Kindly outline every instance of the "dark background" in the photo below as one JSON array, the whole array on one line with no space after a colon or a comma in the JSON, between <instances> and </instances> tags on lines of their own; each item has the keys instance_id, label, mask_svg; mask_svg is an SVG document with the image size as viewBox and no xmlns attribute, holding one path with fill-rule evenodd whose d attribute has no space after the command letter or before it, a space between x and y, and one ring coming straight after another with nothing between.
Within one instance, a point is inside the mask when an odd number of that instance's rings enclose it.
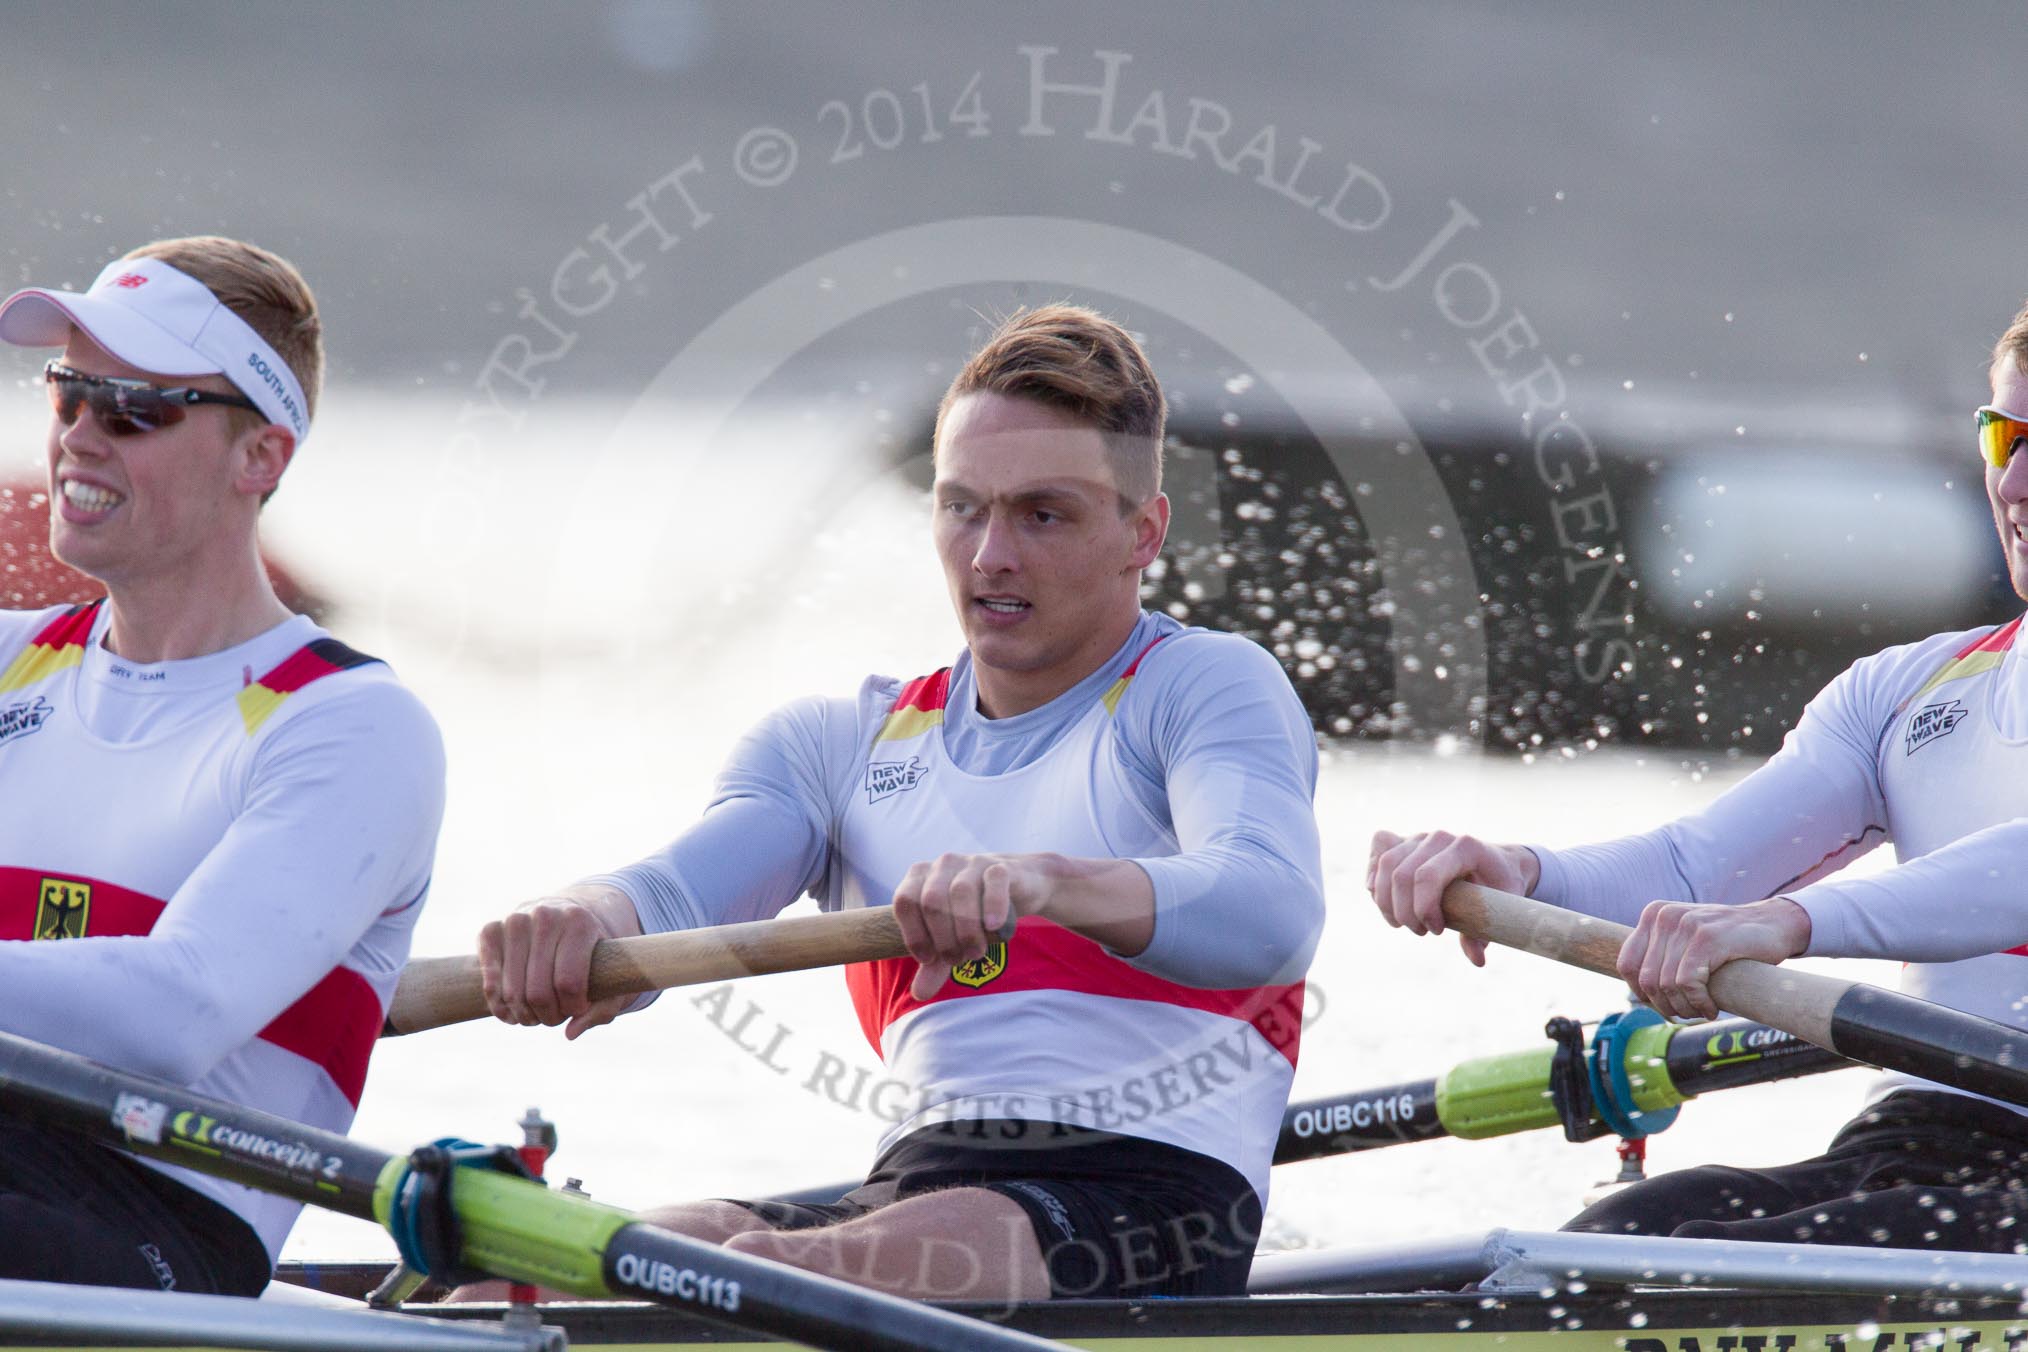
<instances>
[{"instance_id":1,"label":"dark background","mask_svg":"<svg viewBox=\"0 0 2028 1352\"><path fill-rule=\"evenodd\" d=\"M1180 565L1151 589L1203 621L1245 626L1299 668L1298 644L1334 659L1297 677L1323 731L1353 736L1433 732L1394 706L1391 671L1458 623L1485 626L1492 693L1474 729L1499 746L1643 739L1764 750L1832 669L1884 643L2005 613L1997 560L1936 570L1932 602L1866 604L1868 568L1888 587L1928 567L1899 486L1869 515L1826 524L1824 485L1894 471L1985 532L1967 429L1992 341L2028 292L2018 4L1477 4L722 4L610 0L567 4L0 4L0 281L82 286L108 258L149 237L214 231L252 238L292 257L317 284L332 345L331 384L469 398L527 293L543 293L564 255L693 154L705 163L693 185L713 215L625 285L545 376L549 393L639 392L688 340L762 285L839 246L930 219L1036 214L1118 225L1179 244L1246 274L1335 335L1413 426L1463 525L1484 608L1413 634L1391 624L1371 558L1387 528L1346 505L1342 473L1274 400L1225 397L1235 367L1214 333L1181 333L1154 307L1123 306L1177 396L1176 437L1213 457L1230 555L1219 596L1187 598ZM1392 274L1442 225L1455 201L1478 220L1458 250L1494 276L1569 381L1568 412L1594 434L1626 557L1618 630L1589 629L1555 529L1561 491L1538 475L1525 425L1420 285L1386 297L1359 280ZM1195 97L1231 114L1229 150L1272 123L1282 164L1310 137L1320 190L1351 160L1387 186L1386 223L1351 232L1212 162L1090 139L1091 99L1051 96L1052 136L1020 136L1029 101L1027 45L1053 46L1052 77L1095 80L1101 49L1127 53L1117 124L1160 89L1177 139ZM1653 607L1657 549L1711 504L1684 498L1681 475L1720 444L1758 457L1751 495L1781 494L1802 530L1785 621L1754 613L1752 577L1697 616ZM920 413L983 304L1032 298L1016 286L960 306L894 306L787 375L824 385L843 364ZM883 88L915 119L918 83L943 118L973 73L991 134L874 148L838 166L824 159ZM729 170L730 148L760 124L791 130L803 157L792 181L762 192ZM921 449L921 421L906 418L873 449L896 462ZM1248 527L1235 509L1248 500L1292 506ZM7 352L0 370L25 381L40 358ZM1329 384L1326 370L1268 375Z\"/></svg>"}]
</instances>

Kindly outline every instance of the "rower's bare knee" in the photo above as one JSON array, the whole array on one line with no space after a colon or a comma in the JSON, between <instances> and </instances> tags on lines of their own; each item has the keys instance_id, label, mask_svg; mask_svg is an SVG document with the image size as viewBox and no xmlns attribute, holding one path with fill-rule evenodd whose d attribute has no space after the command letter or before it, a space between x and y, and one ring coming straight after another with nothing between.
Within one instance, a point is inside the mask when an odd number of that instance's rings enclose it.
<instances>
[{"instance_id":1,"label":"rower's bare knee","mask_svg":"<svg viewBox=\"0 0 2028 1352\"><path fill-rule=\"evenodd\" d=\"M1051 1295L1047 1268L1027 1213L1006 1197L987 1190L966 1188L915 1197L838 1225L799 1231L752 1230L726 1239L725 1248L905 1296L924 1299L1037 1300Z\"/></svg>"},{"instance_id":2,"label":"rower's bare knee","mask_svg":"<svg viewBox=\"0 0 2028 1352\"><path fill-rule=\"evenodd\" d=\"M884 1274L877 1270L883 1246L881 1233L856 1222L792 1231L759 1230L740 1233L723 1241L727 1250L882 1289L900 1291L899 1273Z\"/></svg>"},{"instance_id":3,"label":"rower's bare knee","mask_svg":"<svg viewBox=\"0 0 2028 1352\"><path fill-rule=\"evenodd\" d=\"M766 1223L745 1207L729 1201L717 1200L676 1204L638 1212L637 1219L653 1226L705 1242L722 1243L741 1234L768 1230Z\"/></svg>"}]
</instances>

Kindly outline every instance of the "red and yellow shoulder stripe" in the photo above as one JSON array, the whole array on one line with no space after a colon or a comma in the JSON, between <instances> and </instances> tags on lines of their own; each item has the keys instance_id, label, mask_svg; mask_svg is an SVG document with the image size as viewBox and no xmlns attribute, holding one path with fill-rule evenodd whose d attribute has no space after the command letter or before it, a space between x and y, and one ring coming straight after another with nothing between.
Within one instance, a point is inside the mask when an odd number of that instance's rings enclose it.
<instances>
[{"instance_id":1,"label":"red and yellow shoulder stripe","mask_svg":"<svg viewBox=\"0 0 2028 1352\"><path fill-rule=\"evenodd\" d=\"M326 637L314 640L296 651L268 672L242 689L237 698L247 735L252 735L278 710L289 696L323 677L381 660L358 652L333 638Z\"/></svg>"},{"instance_id":2,"label":"red and yellow shoulder stripe","mask_svg":"<svg viewBox=\"0 0 2028 1352\"><path fill-rule=\"evenodd\" d=\"M1119 702L1125 694L1139 667L1149 654L1167 635L1161 635L1146 645L1101 698L1109 715L1116 715Z\"/></svg>"},{"instance_id":3,"label":"red and yellow shoulder stripe","mask_svg":"<svg viewBox=\"0 0 2028 1352\"><path fill-rule=\"evenodd\" d=\"M16 690L40 682L61 671L79 664L103 598L73 606L49 622L32 637L29 643L0 674L0 693Z\"/></svg>"},{"instance_id":4,"label":"red and yellow shoulder stripe","mask_svg":"<svg viewBox=\"0 0 2028 1352\"><path fill-rule=\"evenodd\" d=\"M875 743L912 738L942 724L949 697L950 668L943 668L930 675L913 680L904 685L874 739ZM1109 714L1113 714L1142 662L1166 634L1148 643L1101 697Z\"/></svg>"},{"instance_id":5,"label":"red and yellow shoulder stripe","mask_svg":"<svg viewBox=\"0 0 2028 1352\"><path fill-rule=\"evenodd\" d=\"M2000 666L2005 659L2006 652L2013 646L2023 619L2018 617L2012 621L1960 650L1934 672L1925 684L1906 702L1911 704L1944 683L1977 675Z\"/></svg>"},{"instance_id":6,"label":"red and yellow shoulder stripe","mask_svg":"<svg viewBox=\"0 0 2028 1352\"><path fill-rule=\"evenodd\" d=\"M949 693L949 667L909 682L901 690L874 739L876 743L914 738L942 724Z\"/></svg>"}]
</instances>

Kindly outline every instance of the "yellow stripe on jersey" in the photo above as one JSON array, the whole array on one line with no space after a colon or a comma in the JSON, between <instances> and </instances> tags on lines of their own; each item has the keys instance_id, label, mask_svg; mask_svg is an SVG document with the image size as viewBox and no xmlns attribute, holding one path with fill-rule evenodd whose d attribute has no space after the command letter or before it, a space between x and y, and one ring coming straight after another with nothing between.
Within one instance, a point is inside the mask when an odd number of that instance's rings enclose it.
<instances>
[{"instance_id":1,"label":"yellow stripe on jersey","mask_svg":"<svg viewBox=\"0 0 2028 1352\"><path fill-rule=\"evenodd\" d=\"M380 661L349 648L335 639L325 637L314 640L297 650L267 673L241 690L237 700L247 734L251 736L269 719L290 695L313 682L331 674Z\"/></svg>"},{"instance_id":2,"label":"yellow stripe on jersey","mask_svg":"<svg viewBox=\"0 0 2028 1352\"><path fill-rule=\"evenodd\" d=\"M274 690L258 683L242 688L236 698L246 732L252 736L288 697L290 692Z\"/></svg>"},{"instance_id":3,"label":"yellow stripe on jersey","mask_svg":"<svg viewBox=\"0 0 2028 1352\"><path fill-rule=\"evenodd\" d=\"M42 681L66 669L80 664L83 656L83 645L74 643L53 647L37 643L23 650L0 676L0 693L14 691Z\"/></svg>"},{"instance_id":4,"label":"yellow stripe on jersey","mask_svg":"<svg viewBox=\"0 0 2028 1352\"><path fill-rule=\"evenodd\" d=\"M2006 658L2004 652L1973 652L1968 656L1955 659L1937 672L1911 699L1920 699L1937 687L1950 681L1972 677L2000 666Z\"/></svg>"},{"instance_id":5,"label":"yellow stripe on jersey","mask_svg":"<svg viewBox=\"0 0 2028 1352\"><path fill-rule=\"evenodd\" d=\"M2004 661L2017 636L2022 620L2018 618L1978 641L1961 650L1935 672L1930 678L1904 705L1912 704L1939 686L1950 681L1972 677L1999 667Z\"/></svg>"},{"instance_id":6,"label":"yellow stripe on jersey","mask_svg":"<svg viewBox=\"0 0 2028 1352\"><path fill-rule=\"evenodd\" d=\"M81 663L84 643L92 629L102 599L70 607L35 634L27 645L0 674L0 693L17 690L40 682Z\"/></svg>"},{"instance_id":7,"label":"yellow stripe on jersey","mask_svg":"<svg viewBox=\"0 0 2028 1352\"><path fill-rule=\"evenodd\" d=\"M1156 638L1146 645L1101 698L1110 716L1116 716L1118 705L1136 674L1141 663L1156 646L1163 641L1164 635Z\"/></svg>"},{"instance_id":8,"label":"yellow stripe on jersey","mask_svg":"<svg viewBox=\"0 0 2028 1352\"><path fill-rule=\"evenodd\" d=\"M875 743L916 737L940 725L944 720L943 709L902 708L895 710L888 715L875 739Z\"/></svg>"},{"instance_id":9,"label":"yellow stripe on jersey","mask_svg":"<svg viewBox=\"0 0 2028 1352\"><path fill-rule=\"evenodd\" d=\"M875 744L919 736L941 725L944 720L944 708L948 695L949 668L945 668L907 683L899 693L874 740Z\"/></svg>"}]
</instances>

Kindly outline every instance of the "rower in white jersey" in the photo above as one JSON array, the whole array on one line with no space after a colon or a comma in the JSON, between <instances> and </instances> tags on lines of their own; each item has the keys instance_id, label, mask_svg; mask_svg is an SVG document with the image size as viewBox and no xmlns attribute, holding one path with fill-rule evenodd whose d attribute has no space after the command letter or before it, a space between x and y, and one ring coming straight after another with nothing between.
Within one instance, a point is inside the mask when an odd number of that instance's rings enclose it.
<instances>
[{"instance_id":1,"label":"rower in white jersey","mask_svg":"<svg viewBox=\"0 0 2028 1352\"><path fill-rule=\"evenodd\" d=\"M1858 661L1812 701L1776 756L1701 811L1643 835L1569 850L1494 844L1445 832L1375 835L1369 881L1383 916L1418 933L1442 932L1441 891L1461 877L1637 926L1618 959L1620 974L1663 1013L1683 1018L1714 1015L1708 976L1734 957L1776 962L1801 954L1901 960L1904 991L2028 1030L2028 893L2020 884L2028 847L2028 671L2017 618L2001 626L1939 635ZM1774 1169L1703 1167L1660 1176L1611 1195L1570 1221L1567 1229L2028 1253L2028 1111L1899 1074L1876 1080L1867 1108L1815 1159ZM1997 343L1990 372L1993 400L1975 415L1990 504L2015 592L2028 600L2028 421L2028 306ZM1841 878L1836 870L1884 840L1894 843L1898 866L1868 878ZM1465 941L1475 963L1484 948Z\"/></svg>"},{"instance_id":2,"label":"rower in white jersey","mask_svg":"<svg viewBox=\"0 0 2028 1352\"><path fill-rule=\"evenodd\" d=\"M832 1206L712 1201L653 1212L657 1223L737 1248L907 1294L992 1299L1242 1291L1259 1229L1270 1156L1297 1057L1303 979L1322 921L1314 730L1278 663L1254 643L1141 612L1138 581L1162 547L1169 507L1159 488L1164 399L1143 353L1125 330L1086 309L1057 305L1015 315L964 366L937 416L933 533L967 645L951 667L914 679L870 678L854 697L806 700L771 715L734 750L705 815L655 856L524 906L480 935L493 1012L514 1023L568 1023L572 1037L614 1016L627 1002L586 1002L590 947L599 938L769 917L806 892L828 909L893 904L912 957L852 969L848 981L861 1025L910 1096L896 1105L868 1183Z\"/></svg>"},{"instance_id":3,"label":"rower in white jersey","mask_svg":"<svg viewBox=\"0 0 2028 1352\"><path fill-rule=\"evenodd\" d=\"M349 1127L428 881L443 798L443 755L432 719L381 663L353 651L278 601L259 558L257 518L307 434L317 403L323 355L314 298L291 264L243 242L205 237L156 242L110 264L85 293L26 289L0 303L0 340L63 350L42 375L53 410L47 441L52 553L105 585L102 601L0 618L0 1030L334 1131ZM0 1277L253 1295L264 1285L299 1207L281 1198L112 1150L0 1111ZM138 1103L129 1129L219 1153Z\"/></svg>"}]
</instances>

